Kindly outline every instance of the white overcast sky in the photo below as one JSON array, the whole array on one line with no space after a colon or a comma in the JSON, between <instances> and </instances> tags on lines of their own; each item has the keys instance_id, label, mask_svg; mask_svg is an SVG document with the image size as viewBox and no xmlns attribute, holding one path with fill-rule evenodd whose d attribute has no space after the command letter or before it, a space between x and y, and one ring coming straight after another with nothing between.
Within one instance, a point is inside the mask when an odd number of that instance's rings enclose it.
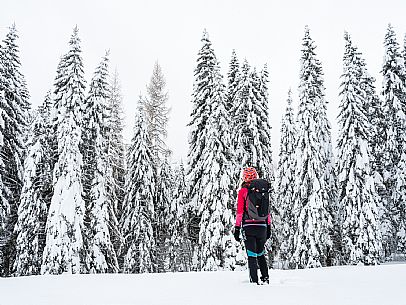
<instances>
[{"instance_id":1,"label":"white overcast sky","mask_svg":"<svg viewBox=\"0 0 406 305\"><path fill-rule=\"evenodd\" d=\"M19 41L22 69L27 81L32 104L36 106L41 103L46 92L52 87L59 58L68 50L68 42L74 26L78 25L81 38L86 79L89 83L95 68L107 49L111 51L111 68L117 68L121 79L126 119L125 140L130 141L136 102L140 93L144 94L146 85L149 81L155 60L160 63L167 81L171 111L167 143L174 153L175 159L186 158L188 148L187 138L194 70L204 27L208 32L225 77L233 48L241 61L247 59L251 65L260 69L266 62L269 68L270 80L269 90L271 115L273 155L275 160L278 154L280 122L286 105L287 92L291 86L296 107L301 44L306 24L310 27L311 35L317 46L317 54L323 65L329 118L333 127L333 141L337 132L336 122L339 100L338 96L344 44L343 34L346 29L365 57L370 73L377 78L376 86L380 92L381 80L380 72L383 58L383 42L388 23L392 23L398 36L398 41L403 47L403 38L406 31L406 0L400 0L344 0L340 1L324 0L282 0L278 1L240 0L164 0L160 1L148 0L117 0L113 1L97 0L47 0L2 0L0 12L0 38L3 39L10 25L15 22L20 36Z\"/></svg>"}]
</instances>

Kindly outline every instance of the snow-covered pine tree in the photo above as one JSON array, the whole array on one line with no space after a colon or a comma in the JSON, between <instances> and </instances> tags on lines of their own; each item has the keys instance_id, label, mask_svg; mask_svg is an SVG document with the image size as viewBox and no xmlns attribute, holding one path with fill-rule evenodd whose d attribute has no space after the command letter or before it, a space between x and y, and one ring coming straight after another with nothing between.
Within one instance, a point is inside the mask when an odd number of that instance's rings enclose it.
<instances>
[{"instance_id":1,"label":"snow-covered pine tree","mask_svg":"<svg viewBox=\"0 0 406 305\"><path fill-rule=\"evenodd\" d=\"M240 76L240 67L238 59L235 50L233 50L229 66L229 71L227 75L228 80L227 87L227 98L226 109L227 111L231 111L235 102L237 91L238 93L238 87Z\"/></svg>"},{"instance_id":2,"label":"snow-covered pine tree","mask_svg":"<svg viewBox=\"0 0 406 305\"><path fill-rule=\"evenodd\" d=\"M384 204L382 212L382 225L383 243L385 254L388 258L396 252L397 244L397 234L403 221L400 218L400 213L404 205L405 189L404 184L403 159L406 137L406 126L405 122L406 106L406 71L404 62L399 45L396 40L396 35L390 23L384 40L385 52L384 61L382 70L383 78L383 88L382 92L383 100L383 106L385 118L385 145L383 157L383 178L386 189L386 201Z\"/></svg>"},{"instance_id":3,"label":"snow-covered pine tree","mask_svg":"<svg viewBox=\"0 0 406 305\"><path fill-rule=\"evenodd\" d=\"M201 157L202 164L204 171L201 178L204 188L199 209L199 213L201 216L199 236L199 246L198 253L200 270L234 269L236 264L236 245L232 236L233 220L233 215L227 204L231 197L231 192L230 185L232 177L232 172L230 171L231 149L231 141L229 131L229 118L228 113L225 108L226 100L226 92L222 80L219 64L217 62L214 66L210 76L212 83L208 86L209 92L206 101L210 108L210 112L207 123L207 136L205 144Z\"/></svg>"},{"instance_id":4,"label":"snow-covered pine tree","mask_svg":"<svg viewBox=\"0 0 406 305\"><path fill-rule=\"evenodd\" d=\"M344 36L346 43L343 62L344 66L340 94L341 100L339 117L339 134L337 147L338 155L337 171L339 180L339 217L341 225L343 263L352 264L362 263L367 265L379 263L382 253L382 241L379 224L379 218L377 204L379 204L379 197L376 191L371 168L371 150L369 146L369 138L371 134L371 126L368 120L368 113L365 105L370 99L363 85L362 77L366 69L365 64L361 58L361 54L353 44L348 33Z\"/></svg>"},{"instance_id":5,"label":"snow-covered pine tree","mask_svg":"<svg viewBox=\"0 0 406 305\"><path fill-rule=\"evenodd\" d=\"M268 254L269 263L272 267L276 254L277 255L280 248L280 243L277 232L278 230L278 223L280 223L280 213L275 203L275 199L276 193L274 187L275 177L272 154L271 137L271 129L269 111L269 96L268 91L269 75L267 65L266 63L258 76L254 69L253 78L254 84L257 88L259 95L257 98L258 103L257 108L258 113L257 118L257 122L259 134L259 150L258 148L259 158L258 167L260 170L259 174L270 182L272 186L270 194L271 204L271 217L273 221L271 223L271 236L265 245L268 250Z\"/></svg>"},{"instance_id":6,"label":"snow-covered pine tree","mask_svg":"<svg viewBox=\"0 0 406 305\"><path fill-rule=\"evenodd\" d=\"M275 180L275 176L273 164L271 141L271 131L269 107L269 92L268 94L269 74L267 64L265 64L263 68L260 72L259 78L255 75L256 83L258 87L259 97L257 98L259 102L257 107L258 115L258 129L260 133L259 136L259 143L260 148L259 153L259 160L258 167L261 173L262 172L261 176L267 179L273 184ZM273 190L272 194L272 198L274 198L275 193Z\"/></svg>"},{"instance_id":7,"label":"snow-covered pine tree","mask_svg":"<svg viewBox=\"0 0 406 305\"><path fill-rule=\"evenodd\" d=\"M156 260L157 258L157 272L164 272L168 270L168 266L166 263L170 254L168 251L170 236L169 227L170 223L171 203L175 198L173 196L174 189L173 188L173 176L171 164L169 162L169 155L161 159L159 168L157 170L157 175L156 180L157 184L155 202L155 219L153 219L154 234L157 247Z\"/></svg>"},{"instance_id":8,"label":"snow-covered pine tree","mask_svg":"<svg viewBox=\"0 0 406 305\"><path fill-rule=\"evenodd\" d=\"M341 240L337 216L338 210L338 198L337 179L335 169L333 150L331 135L331 125L327 117L327 102L324 96L324 82L321 76L322 83L321 90L321 98L316 98L316 116L315 121L319 123L316 126L316 133L321 145L321 149L323 156L324 179L325 179L327 190L328 205L326 207L327 212L332 218L332 225L329 227L332 240L333 240L333 248L328 255L328 265L334 264L338 264L341 259L340 253L341 245L340 246ZM320 62L320 76L324 75L323 74Z\"/></svg>"},{"instance_id":9,"label":"snow-covered pine tree","mask_svg":"<svg viewBox=\"0 0 406 305\"><path fill-rule=\"evenodd\" d=\"M108 101L110 95L108 81L108 51L94 73L85 107L83 132L82 136L84 152L83 152L85 167L87 171L82 174L91 181L88 196L89 201L86 207L86 213L89 218L89 223L84 223L87 224L85 245L86 245L86 262L85 270L91 273L113 273L118 271L118 263L116 253L111 239L112 233L118 230L116 217L113 204L109 199L107 187L108 183L106 175L108 169L107 158L107 141L108 115L107 111Z\"/></svg>"},{"instance_id":10,"label":"snow-covered pine tree","mask_svg":"<svg viewBox=\"0 0 406 305\"><path fill-rule=\"evenodd\" d=\"M256 149L253 145L254 138L253 133L256 133L256 112L254 112L254 99L257 95L253 92L255 89L251 80L250 66L247 60L245 59L241 67L239 86L238 85L236 96L237 96L231 112L233 115L234 121L232 133L234 154L235 158L234 162L237 164L240 175L243 167L250 166L256 166L256 153L251 151Z\"/></svg>"},{"instance_id":11,"label":"snow-covered pine tree","mask_svg":"<svg viewBox=\"0 0 406 305\"><path fill-rule=\"evenodd\" d=\"M169 225L168 226L169 239L167 253L168 253L167 262L168 266L167 270L173 272L184 271L190 271L192 268L192 254L193 250L187 233L187 218L186 199L187 197L185 193L186 189L185 170L183 165L181 162L179 166L174 168L173 179L174 187L173 194L173 198L170 203L170 211L168 221Z\"/></svg>"},{"instance_id":12,"label":"snow-covered pine tree","mask_svg":"<svg viewBox=\"0 0 406 305\"><path fill-rule=\"evenodd\" d=\"M235 161L240 170L244 167L248 166L252 166L256 168L260 177L273 181L274 178L273 173L272 154L270 140L270 135L271 129L269 121L269 115L267 87L267 75L266 66L259 78L255 70L251 71L247 60L245 60L241 68L241 80L239 84L236 101L234 108L231 112L234 116L235 120L233 127L234 149L236 156Z\"/></svg>"},{"instance_id":13,"label":"snow-covered pine tree","mask_svg":"<svg viewBox=\"0 0 406 305\"><path fill-rule=\"evenodd\" d=\"M135 120L134 135L128 153L127 161L128 167L125 190L124 208L121 221L120 221L124 242L123 248L124 258L123 273L139 273L152 272L156 271L156 243L154 237L153 226L153 221L155 217L154 202L156 188L154 160L147 128L146 116L141 107L139 105Z\"/></svg>"},{"instance_id":14,"label":"snow-covered pine tree","mask_svg":"<svg viewBox=\"0 0 406 305\"><path fill-rule=\"evenodd\" d=\"M197 66L194 73L195 79L193 86L191 119L189 124L190 128L189 136L188 140L189 144L186 173L188 200L188 228L189 236L194 247L197 245L199 238L199 227L201 215L199 210L202 203L206 187L203 177L206 170L204 162L203 151L206 147L207 135L209 127L208 123L208 118L210 114L210 105L209 101L214 90L214 72L218 63L210 40L205 29L202 39L202 46L198 53Z\"/></svg>"},{"instance_id":15,"label":"snow-covered pine tree","mask_svg":"<svg viewBox=\"0 0 406 305\"><path fill-rule=\"evenodd\" d=\"M280 255L279 255L283 268L288 268L289 260L293 252L294 223L292 207L293 207L293 200L295 177L295 159L296 137L296 124L292 104L291 89L288 93L287 106L282 120L281 129L281 135L279 157L278 165L277 184L276 190L277 190L276 204L279 212L280 212L280 223L277 229L281 243L280 248Z\"/></svg>"},{"instance_id":16,"label":"snow-covered pine tree","mask_svg":"<svg viewBox=\"0 0 406 305\"><path fill-rule=\"evenodd\" d=\"M51 120L52 118L51 113L54 105L52 94L50 89L46 95L43 103L38 109L39 114L42 116L44 123L44 131L47 136L45 137L46 143L43 144L46 150L46 165L44 165L42 174L43 178L42 189L42 195L44 199L47 203L47 207L49 208L51 201L53 193L53 171L54 165L53 161L54 151L52 144L53 134L53 128ZM45 240L45 234L44 237Z\"/></svg>"},{"instance_id":17,"label":"snow-covered pine tree","mask_svg":"<svg viewBox=\"0 0 406 305\"><path fill-rule=\"evenodd\" d=\"M252 166L256 168L260 177L268 180L273 184L274 178L271 145L270 140L271 127L269 120L269 105L267 88L268 86L268 73L266 64L259 77L255 69L252 72L247 60L245 60L242 65L240 74L238 80L233 106L230 112L233 119L232 130L233 147L234 151L233 164L235 164L234 179L238 181L240 177L242 168ZM271 240L273 250L278 249L278 243L276 235L274 233ZM273 203L274 192L271 193L273 214L277 217L277 212ZM273 260L273 251L270 251L270 259ZM276 232L275 227L272 232Z\"/></svg>"},{"instance_id":18,"label":"snow-covered pine tree","mask_svg":"<svg viewBox=\"0 0 406 305\"><path fill-rule=\"evenodd\" d=\"M324 84L321 63L316 57L315 50L316 46L310 36L309 30L306 26L302 47L301 65L299 91L300 91L299 99L296 154L296 173L293 210L295 222L294 245L294 253L291 261L293 265L300 268L325 266L332 263L333 249L332 231L333 227L333 220L330 196L329 197L330 186L327 182L326 175L327 166L325 140L322 133L329 131L321 129L327 127L319 107L325 107L324 94Z\"/></svg>"},{"instance_id":19,"label":"snow-covered pine tree","mask_svg":"<svg viewBox=\"0 0 406 305\"><path fill-rule=\"evenodd\" d=\"M43 256L42 274L59 274L64 272L73 273L79 273L81 269L83 245L83 216L85 207L82 195L83 188L81 180L83 159L79 147L81 141L82 115L82 107L85 99L84 95L85 85L83 66L81 55L80 39L78 35L78 30L76 26L69 42L70 50L63 58L58 68L54 101L56 109L53 123L56 127L57 153L57 161L55 165L53 178L54 192L49 211L46 228L46 244Z\"/></svg>"},{"instance_id":20,"label":"snow-covered pine tree","mask_svg":"<svg viewBox=\"0 0 406 305\"><path fill-rule=\"evenodd\" d=\"M406 175L406 139L402 139L403 146L401 150L401 156L397 166L395 180L394 191L392 197L392 199L394 202L396 217L396 244L395 255L400 257L403 261L406 257Z\"/></svg>"},{"instance_id":21,"label":"snow-covered pine tree","mask_svg":"<svg viewBox=\"0 0 406 305\"><path fill-rule=\"evenodd\" d=\"M189 139L188 170L187 178L188 182L189 208L191 212L191 220L189 220L189 230L193 242L197 245L195 254L197 259L194 263L197 269L206 270L214 270L222 268L234 269L236 255L235 244L230 235L232 227L232 216L231 211L228 207L228 200L231 200L231 181L232 173L230 169L230 150L229 117L225 107L226 102L225 87L222 82L219 65L215 55L206 31L204 31L202 42L203 46L199 52L194 82L192 119L190 124L191 128Z\"/></svg>"},{"instance_id":22,"label":"snow-covered pine tree","mask_svg":"<svg viewBox=\"0 0 406 305\"><path fill-rule=\"evenodd\" d=\"M108 101L107 114L107 169L106 173L107 183L107 191L108 201L112 203L113 211L117 220L121 219L125 191L124 193L125 173L125 147L123 137L123 125L124 117L122 105L123 98L121 92L121 88L117 71L115 71L112 76L109 83L109 89L110 95ZM118 256L120 271L122 266L122 258L119 254L120 247L122 242L122 238L120 230L117 225L110 226L111 238L116 252ZM119 229L116 231L113 229Z\"/></svg>"},{"instance_id":23,"label":"snow-covered pine tree","mask_svg":"<svg viewBox=\"0 0 406 305\"><path fill-rule=\"evenodd\" d=\"M399 78L403 80L403 86L398 87L401 91L399 93L400 101L400 108L398 105L397 108L396 118L399 125L397 126L398 138L398 152L399 150L398 162L396 165L393 189L391 198L392 204L391 203L393 219L392 224L394 225L395 243L394 248L395 260L398 256L402 259L406 259L406 134L405 136L406 128L406 35L405 37L403 55L403 71L399 69L400 73Z\"/></svg>"},{"instance_id":24,"label":"snow-covered pine tree","mask_svg":"<svg viewBox=\"0 0 406 305\"><path fill-rule=\"evenodd\" d=\"M13 265L15 257L15 240L14 227L17 220L17 210L21 192L22 180L22 166L24 158L24 153L23 136L26 134L29 105L29 95L24 77L21 71L21 65L19 57L19 49L16 41L18 37L15 25L11 25L5 39L0 43L0 157L0 276L7 276L11 275Z\"/></svg>"},{"instance_id":25,"label":"snow-covered pine tree","mask_svg":"<svg viewBox=\"0 0 406 305\"><path fill-rule=\"evenodd\" d=\"M27 143L27 155L24 164L23 181L20 203L18 209L18 219L15 227L16 239L16 259L14 263L14 273L19 276L24 275L36 275L40 274L42 262L42 257L45 244L45 229L49 206L52 195L52 180L51 159L52 155L49 138L49 112L51 100L50 92L48 93L43 103L36 112L35 118L31 126Z\"/></svg>"},{"instance_id":26,"label":"snow-covered pine tree","mask_svg":"<svg viewBox=\"0 0 406 305\"><path fill-rule=\"evenodd\" d=\"M51 127L49 135L51 147L52 155L52 170L53 170L58 160L59 155L58 150L58 141L57 139L58 125L60 117L64 115L65 109L63 105L63 100L59 97L64 93L61 91L65 90L66 75L65 68L66 62L65 57L68 55L64 54L60 58L56 71L56 75L54 83L54 89L52 93L52 99L50 111L50 127Z\"/></svg>"},{"instance_id":27,"label":"snow-covered pine tree","mask_svg":"<svg viewBox=\"0 0 406 305\"><path fill-rule=\"evenodd\" d=\"M406 179L405 175L406 171L406 139L404 133L401 142L401 154L399 162L397 166L397 170L395 180L395 192L393 195L393 200L395 201L395 205L397 209L397 214L399 222L397 225L396 240L396 255L399 255L403 257L403 260L406 256ZM403 58L406 66L406 34L404 39ZM405 93L405 99L402 104L403 108L403 113L405 113L406 101L406 91ZM406 130L406 126L405 117L403 117L403 121L405 130Z\"/></svg>"},{"instance_id":28,"label":"snow-covered pine tree","mask_svg":"<svg viewBox=\"0 0 406 305\"><path fill-rule=\"evenodd\" d=\"M385 196L385 187L383 183L383 157L385 142L385 121L386 121L381 101L376 92L375 82L375 78L370 75L366 69L363 69L363 74L361 78L361 88L365 91L366 97L365 104L364 102L365 114L366 112L370 123L370 129L369 146L371 150L370 161L371 168L375 183L375 187L380 197ZM366 66L365 61L362 57L361 60L362 64ZM379 202L383 202L381 198Z\"/></svg>"},{"instance_id":29,"label":"snow-covered pine tree","mask_svg":"<svg viewBox=\"0 0 406 305\"><path fill-rule=\"evenodd\" d=\"M238 95L238 90L241 77L240 74L240 66L235 50L233 50L229 66L229 71L227 76L228 80L227 87L227 98L226 109L229 113L230 119L231 143L232 147L235 147L234 140L235 138L233 132L237 129L233 127L235 126L237 116L233 112L237 108L233 106L237 103ZM241 170L240 166L234 161L235 157L233 153L232 155L233 160L231 164L232 164L233 177L232 178L231 185L234 189L233 194L233 198L237 198L237 192L240 180ZM235 204L236 200L232 200L234 201L230 201L230 205L229 207L232 211L235 216L237 205Z\"/></svg>"}]
</instances>

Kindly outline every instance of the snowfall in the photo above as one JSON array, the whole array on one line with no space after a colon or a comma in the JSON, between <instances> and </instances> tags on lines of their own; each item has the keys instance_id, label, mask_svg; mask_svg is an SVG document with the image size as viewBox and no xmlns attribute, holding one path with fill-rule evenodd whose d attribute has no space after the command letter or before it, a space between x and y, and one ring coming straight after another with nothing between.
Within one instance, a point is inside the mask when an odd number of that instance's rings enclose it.
<instances>
[{"instance_id":1,"label":"snowfall","mask_svg":"<svg viewBox=\"0 0 406 305\"><path fill-rule=\"evenodd\" d=\"M265 304L280 305L285 304L308 305L363 305L401 305L406 304L406 263L375 266L346 266L299 270L270 270L270 285L259 286L249 283L247 271L234 271L146 274L126 274L35 276L0 279L0 305L22 304L27 305L64 305L99 305L110 304L119 305L138 304L142 305L163 304L190 305Z\"/></svg>"}]
</instances>

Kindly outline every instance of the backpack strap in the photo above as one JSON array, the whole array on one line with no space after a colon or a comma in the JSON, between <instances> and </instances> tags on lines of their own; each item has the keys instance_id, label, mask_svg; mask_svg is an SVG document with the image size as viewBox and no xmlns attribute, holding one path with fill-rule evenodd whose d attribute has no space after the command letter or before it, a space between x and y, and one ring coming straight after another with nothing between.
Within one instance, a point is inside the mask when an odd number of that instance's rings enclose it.
<instances>
[{"instance_id":1,"label":"backpack strap","mask_svg":"<svg viewBox=\"0 0 406 305\"><path fill-rule=\"evenodd\" d=\"M248 212L247 207L247 202L249 190L249 184L244 182L242 186L240 187L242 188L246 188L247 190L247 195L244 201L244 211L243 215L245 214L246 216ZM244 217L243 218L244 220Z\"/></svg>"}]
</instances>

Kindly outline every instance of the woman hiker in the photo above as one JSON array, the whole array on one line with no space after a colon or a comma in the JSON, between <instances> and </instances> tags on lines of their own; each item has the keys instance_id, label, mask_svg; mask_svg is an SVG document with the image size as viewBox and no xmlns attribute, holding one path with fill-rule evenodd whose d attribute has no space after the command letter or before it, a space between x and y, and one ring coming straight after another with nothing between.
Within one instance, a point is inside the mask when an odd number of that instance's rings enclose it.
<instances>
[{"instance_id":1,"label":"woman hiker","mask_svg":"<svg viewBox=\"0 0 406 305\"><path fill-rule=\"evenodd\" d=\"M259 179L257 172L254 167L248 167L243 169L243 181L238 193L237 211L234 234L235 240L240 241L240 231L243 238L248 257L248 262L250 282L258 284L262 284L269 283L269 279L268 268L265 256L265 242L270 236L270 226L271 220L269 210L269 183L263 179ZM259 280L257 272L258 266L259 265L261 276Z\"/></svg>"}]
</instances>

